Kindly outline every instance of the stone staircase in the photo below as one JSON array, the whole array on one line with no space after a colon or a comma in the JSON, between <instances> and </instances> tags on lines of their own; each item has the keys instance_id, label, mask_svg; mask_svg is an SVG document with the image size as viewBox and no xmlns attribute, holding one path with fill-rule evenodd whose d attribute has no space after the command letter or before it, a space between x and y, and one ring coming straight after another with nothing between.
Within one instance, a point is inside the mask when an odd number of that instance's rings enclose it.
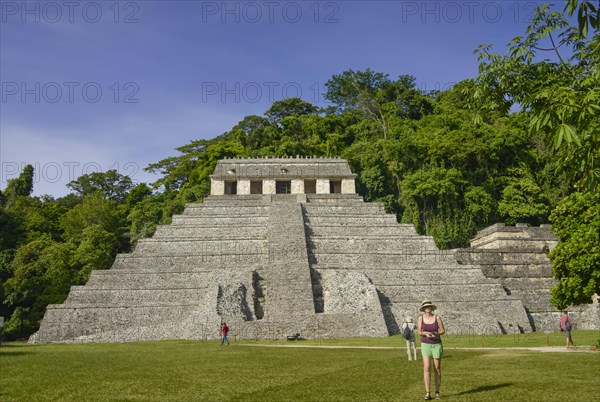
<instances>
[{"instance_id":1,"label":"stone staircase","mask_svg":"<svg viewBox=\"0 0 600 402\"><path fill-rule=\"evenodd\" d=\"M268 228L268 263L264 270L263 278L267 284L266 293L265 318L273 321L298 316L313 315L315 311L310 272L307 255L302 216L300 204L293 202L274 203L270 209Z\"/></svg>"}]
</instances>

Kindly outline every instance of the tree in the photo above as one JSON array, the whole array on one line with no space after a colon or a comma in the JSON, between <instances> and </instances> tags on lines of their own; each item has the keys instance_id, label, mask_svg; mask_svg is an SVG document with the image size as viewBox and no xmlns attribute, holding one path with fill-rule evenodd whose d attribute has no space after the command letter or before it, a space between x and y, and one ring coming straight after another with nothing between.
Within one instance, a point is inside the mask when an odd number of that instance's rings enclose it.
<instances>
[{"instance_id":1,"label":"tree","mask_svg":"<svg viewBox=\"0 0 600 402\"><path fill-rule=\"evenodd\" d=\"M168 191L178 191L190 178L199 161L206 159L206 150L208 145L215 143L224 138L219 138L212 140L196 140L175 149L183 155L166 158L145 168L146 171L164 176L151 185L155 188L163 187Z\"/></svg>"},{"instance_id":2,"label":"tree","mask_svg":"<svg viewBox=\"0 0 600 402\"><path fill-rule=\"evenodd\" d=\"M30 196L33 190L34 169L32 165L28 164L23 169L21 173L18 178L12 179L8 181L7 186L2 197L6 199L8 204L12 203L19 197L26 197Z\"/></svg>"},{"instance_id":3,"label":"tree","mask_svg":"<svg viewBox=\"0 0 600 402\"><path fill-rule=\"evenodd\" d=\"M14 259L15 249L1 249L0 254L0 308L3 312L7 312L9 310L7 305L5 303L5 298L4 283L14 275L14 271L12 263L13 259Z\"/></svg>"},{"instance_id":4,"label":"tree","mask_svg":"<svg viewBox=\"0 0 600 402\"><path fill-rule=\"evenodd\" d=\"M248 149L257 150L263 147L274 139L279 138L280 133L276 125L274 124L268 119L264 117L253 115L245 117L231 129L227 135L228 138L241 144Z\"/></svg>"},{"instance_id":5,"label":"tree","mask_svg":"<svg viewBox=\"0 0 600 402\"><path fill-rule=\"evenodd\" d=\"M101 194L95 193L96 194L84 197L83 202L64 214L60 219L60 226L64 233L63 236L65 240L78 246L84 239L84 232L86 228L96 225L100 226L107 232L120 236L122 230L121 225L121 219L119 213L116 208L116 202L109 200L105 200Z\"/></svg>"},{"instance_id":6,"label":"tree","mask_svg":"<svg viewBox=\"0 0 600 402\"><path fill-rule=\"evenodd\" d=\"M515 169L515 176L508 179L508 183L502 193L502 197L498 206L498 212L505 217L504 221L509 224L513 225L518 222L524 222L536 225L547 222L548 216L550 210L547 198L529 172L522 169Z\"/></svg>"},{"instance_id":7,"label":"tree","mask_svg":"<svg viewBox=\"0 0 600 402\"><path fill-rule=\"evenodd\" d=\"M382 131L384 139L388 137L389 123L384 109L382 109L380 101L377 97L378 92L383 90L392 83L389 79L387 74L380 73L376 73L369 69L365 71L358 71L348 70L339 75L335 75L325 83L327 90L324 97L338 106L333 109L338 112L343 111L357 111L361 113L366 117L376 122Z\"/></svg>"},{"instance_id":8,"label":"tree","mask_svg":"<svg viewBox=\"0 0 600 402\"><path fill-rule=\"evenodd\" d=\"M507 114L515 105L530 114L530 129L545 134L562 160L561 166L568 172L572 185L577 189L592 189L596 187L600 178L600 102L600 42L598 10L590 0L580 1L568 0L564 13L572 14L578 9L579 28L570 25L564 14L550 11L549 5L542 5L538 7L524 37L517 36L508 44L509 54L504 56L491 52L491 45L482 45L476 51L481 62L479 75L475 81L477 85L465 89L473 98L474 107L480 110L496 110ZM551 56L555 60L539 59L544 56ZM589 28L595 30L592 35Z\"/></svg>"},{"instance_id":9,"label":"tree","mask_svg":"<svg viewBox=\"0 0 600 402\"><path fill-rule=\"evenodd\" d=\"M95 269L109 269L114 260L118 244L118 240L116 235L105 230L101 225L95 224L84 229L82 235L82 239L72 255L78 266L78 272L73 280L75 284L85 284L89 278L91 271Z\"/></svg>"},{"instance_id":10,"label":"tree","mask_svg":"<svg viewBox=\"0 0 600 402\"><path fill-rule=\"evenodd\" d=\"M338 75L334 75L324 84L327 89L324 97L335 105L335 109L339 112L349 109L355 109L359 108L361 102L370 103L370 100L374 98L377 92L382 89L391 84L388 74L377 73L368 68L366 71L354 71L350 69Z\"/></svg>"},{"instance_id":11,"label":"tree","mask_svg":"<svg viewBox=\"0 0 600 402\"><path fill-rule=\"evenodd\" d=\"M488 225L494 215L494 200L491 194L486 191L484 187L480 186L472 186L464 193L465 210L472 218L475 223L479 226Z\"/></svg>"},{"instance_id":12,"label":"tree","mask_svg":"<svg viewBox=\"0 0 600 402\"><path fill-rule=\"evenodd\" d=\"M567 196L552 213L550 217L553 230L559 238L559 243L550 254L553 264L553 275L559 282L552 290L552 303L559 309L563 309L568 305L577 305L591 302L593 294L600 294L600 191L584 193L577 192Z\"/></svg>"},{"instance_id":13,"label":"tree","mask_svg":"<svg viewBox=\"0 0 600 402\"><path fill-rule=\"evenodd\" d=\"M47 305L51 303L62 303L68 295L74 273L72 262L72 247L67 243L57 243L45 235L17 249L12 263L13 275L4 283L3 290L5 294L4 301L11 313L6 327L5 334L12 338L30 334L37 329L45 311Z\"/></svg>"},{"instance_id":14,"label":"tree","mask_svg":"<svg viewBox=\"0 0 600 402\"><path fill-rule=\"evenodd\" d=\"M130 208L141 202L148 197L152 196L152 189L145 183L140 183L131 190L127 195L125 200L128 207Z\"/></svg>"},{"instance_id":15,"label":"tree","mask_svg":"<svg viewBox=\"0 0 600 402\"><path fill-rule=\"evenodd\" d=\"M6 250L16 248L18 244L25 235L22 230L22 226L14 212L5 208L0 205L0 250Z\"/></svg>"},{"instance_id":16,"label":"tree","mask_svg":"<svg viewBox=\"0 0 600 402\"><path fill-rule=\"evenodd\" d=\"M293 116L299 116L315 114L318 109L314 105L299 98L288 98L279 101L275 101L269 109L265 112L265 116L269 119L270 122L277 123L286 117Z\"/></svg>"},{"instance_id":17,"label":"tree","mask_svg":"<svg viewBox=\"0 0 600 402\"><path fill-rule=\"evenodd\" d=\"M388 74L376 73L368 69L364 71L358 71L348 70L339 75L335 75L324 85L328 88L325 97L336 105L329 109L329 113L355 112L375 123L385 139L390 135L393 127L401 119L420 119L423 115L433 112L433 99L429 96L422 93L415 86L416 78L410 75L400 75L396 81L390 80Z\"/></svg>"},{"instance_id":18,"label":"tree","mask_svg":"<svg viewBox=\"0 0 600 402\"><path fill-rule=\"evenodd\" d=\"M410 216L413 223L421 233L428 232L433 226L433 222L432 218L438 215L452 216L454 211L460 208L460 202L466 183L460 171L454 168L448 169L434 167L420 169L414 173L406 176L400 185L402 199L407 208L407 212Z\"/></svg>"},{"instance_id":19,"label":"tree","mask_svg":"<svg viewBox=\"0 0 600 402\"><path fill-rule=\"evenodd\" d=\"M115 170L110 170L105 173L95 172L84 175L66 185L73 190L81 197L89 196L97 192L101 193L105 199L115 201L119 203L124 202L128 191L133 188L133 184L131 180L128 176L124 176L120 174Z\"/></svg>"},{"instance_id":20,"label":"tree","mask_svg":"<svg viewBox=\"0 0 600 402\"><path fill-rule=\"evenodd\" d=\"M580 38L587 37L590 27L596 31L600 29L600 7L596 5L590 0L567 0L566 3L565 9L571 17L577 10L578 30L578 34Z\"/></svg>"},{"instance_id":21,"label":"tree","mask_svg":"<svg viewBox=\"0 0 600 402\"><path fill-rule=\"evenodd\" d=\"M40 296L49 285L48 279L45 275L51 265L60 265L63 262L55 260L49 250L57 244L46 235L23 246L18 249L12 262L14 274L2 285L5 296L4 303L18 314L12 313L5 331L8 335L19 335L24 325L25 331L29 332L39 323L45 307L38 302Z\"/></svg>"}]
</instances>

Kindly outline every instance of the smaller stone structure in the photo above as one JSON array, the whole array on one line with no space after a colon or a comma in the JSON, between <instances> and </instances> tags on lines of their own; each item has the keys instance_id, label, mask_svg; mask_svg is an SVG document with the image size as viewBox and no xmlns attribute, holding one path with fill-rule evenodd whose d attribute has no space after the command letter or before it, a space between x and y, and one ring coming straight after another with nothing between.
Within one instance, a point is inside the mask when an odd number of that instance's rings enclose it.
<instances>
[{"instance_id":1,"label":"smaller stone structure","mask_svg":"<svg viewBox=\"0 0 600 402\"><path fill-rule=\"evenodd\" d=\"M479 264L486 277L500 280L507 295L521 299L527 313L532 330L537 331L553 331L557 329L560 313L550 302L550 289L557 283L552 274L552 264L547 254L559 243L549 224L543 224L538 227L519 222L514 226L507 226L502 222L480 230L471 242L471 248L456 250L457 260L464 264ZM579 329L599 329L598 303L597 296L592 304L569 307L570 312Z\"/></svg>"},{"instance_id":2,"label":"smaller stone structure","mask_svg":"<svg viewBox=\"0 0 600 402\"><path fill-rule=\"evenodd\" d=\"M538 227L530 226L525 223L518 223L514 226L507 226L503 223L498 223L481 230L470 243L472 248L479 249L505 249L518 251L537 252L548 252L554 248L558 242L557 238L551 230L551 225L547 224L543 224Z\"/></svg>"}]
</instances>

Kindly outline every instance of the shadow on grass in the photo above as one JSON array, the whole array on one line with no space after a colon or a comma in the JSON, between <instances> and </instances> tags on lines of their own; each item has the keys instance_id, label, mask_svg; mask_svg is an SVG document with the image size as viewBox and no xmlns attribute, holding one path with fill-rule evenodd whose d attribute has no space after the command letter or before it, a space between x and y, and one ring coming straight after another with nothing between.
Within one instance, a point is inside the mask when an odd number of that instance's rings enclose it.
<instances>
[{"instance_id":1,"label":"shadow on grass","mask_svg":"<svg viewBox=\"0 0 600 402\"><path fill-rule=\"evenodd\" d=\"M23 343L9 342L2 342L0 345L0 356L14 356L21 355L30 354L30 352L23 349Z\"/></svg>"},{"instance_id":2,"label":"shadow on grass","mask_svg":"<svg viewBox=\"0 0 600 402\"><path fill-rule=\"evenodd\" d=\"M19 356L31 354L29 352L21 351L2 351L1 353L0 351L0 356L4 357L7 356Z\"/></svg>"},{"instance_id":3,"label":"shadow on grass","mask_svg":"<svg viewBox=\"0 0 600 402\"><path fill-rule=\"evenodd\" d=\"M513 385L512 383L501 383L499 384L483 386L482 386L455 394L456 396L472 394L480 393L494 390L506 387Z\"/></svg>"}]
</instances>

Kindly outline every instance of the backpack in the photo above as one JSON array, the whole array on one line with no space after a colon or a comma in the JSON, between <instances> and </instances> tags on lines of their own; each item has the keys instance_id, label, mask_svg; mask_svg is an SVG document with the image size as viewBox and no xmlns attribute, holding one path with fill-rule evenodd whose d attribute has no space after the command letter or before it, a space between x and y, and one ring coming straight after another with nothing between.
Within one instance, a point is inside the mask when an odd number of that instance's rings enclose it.
<instances>
[{"instance_id":1,"label":"backpack","mask_svg":"<svg viewBox=\"0 0 600 402\"><path fill-rule=\"evenodd\" d=\"M410 328L409 329L409 324L407 324L404 329L402 335L404 339L409 340L411 339L412 332Z\"/></svg>"},{"instance_id":2,"label":"backpack","mask_svg":"<svg viewBox=\"0 0 600 402\"><path fill-rule=\"evenodd\" d=\"M565 323L565 330L567 331L571 331L572 327L570 320L567 320Z\"/></svg>"}]
</instances>

